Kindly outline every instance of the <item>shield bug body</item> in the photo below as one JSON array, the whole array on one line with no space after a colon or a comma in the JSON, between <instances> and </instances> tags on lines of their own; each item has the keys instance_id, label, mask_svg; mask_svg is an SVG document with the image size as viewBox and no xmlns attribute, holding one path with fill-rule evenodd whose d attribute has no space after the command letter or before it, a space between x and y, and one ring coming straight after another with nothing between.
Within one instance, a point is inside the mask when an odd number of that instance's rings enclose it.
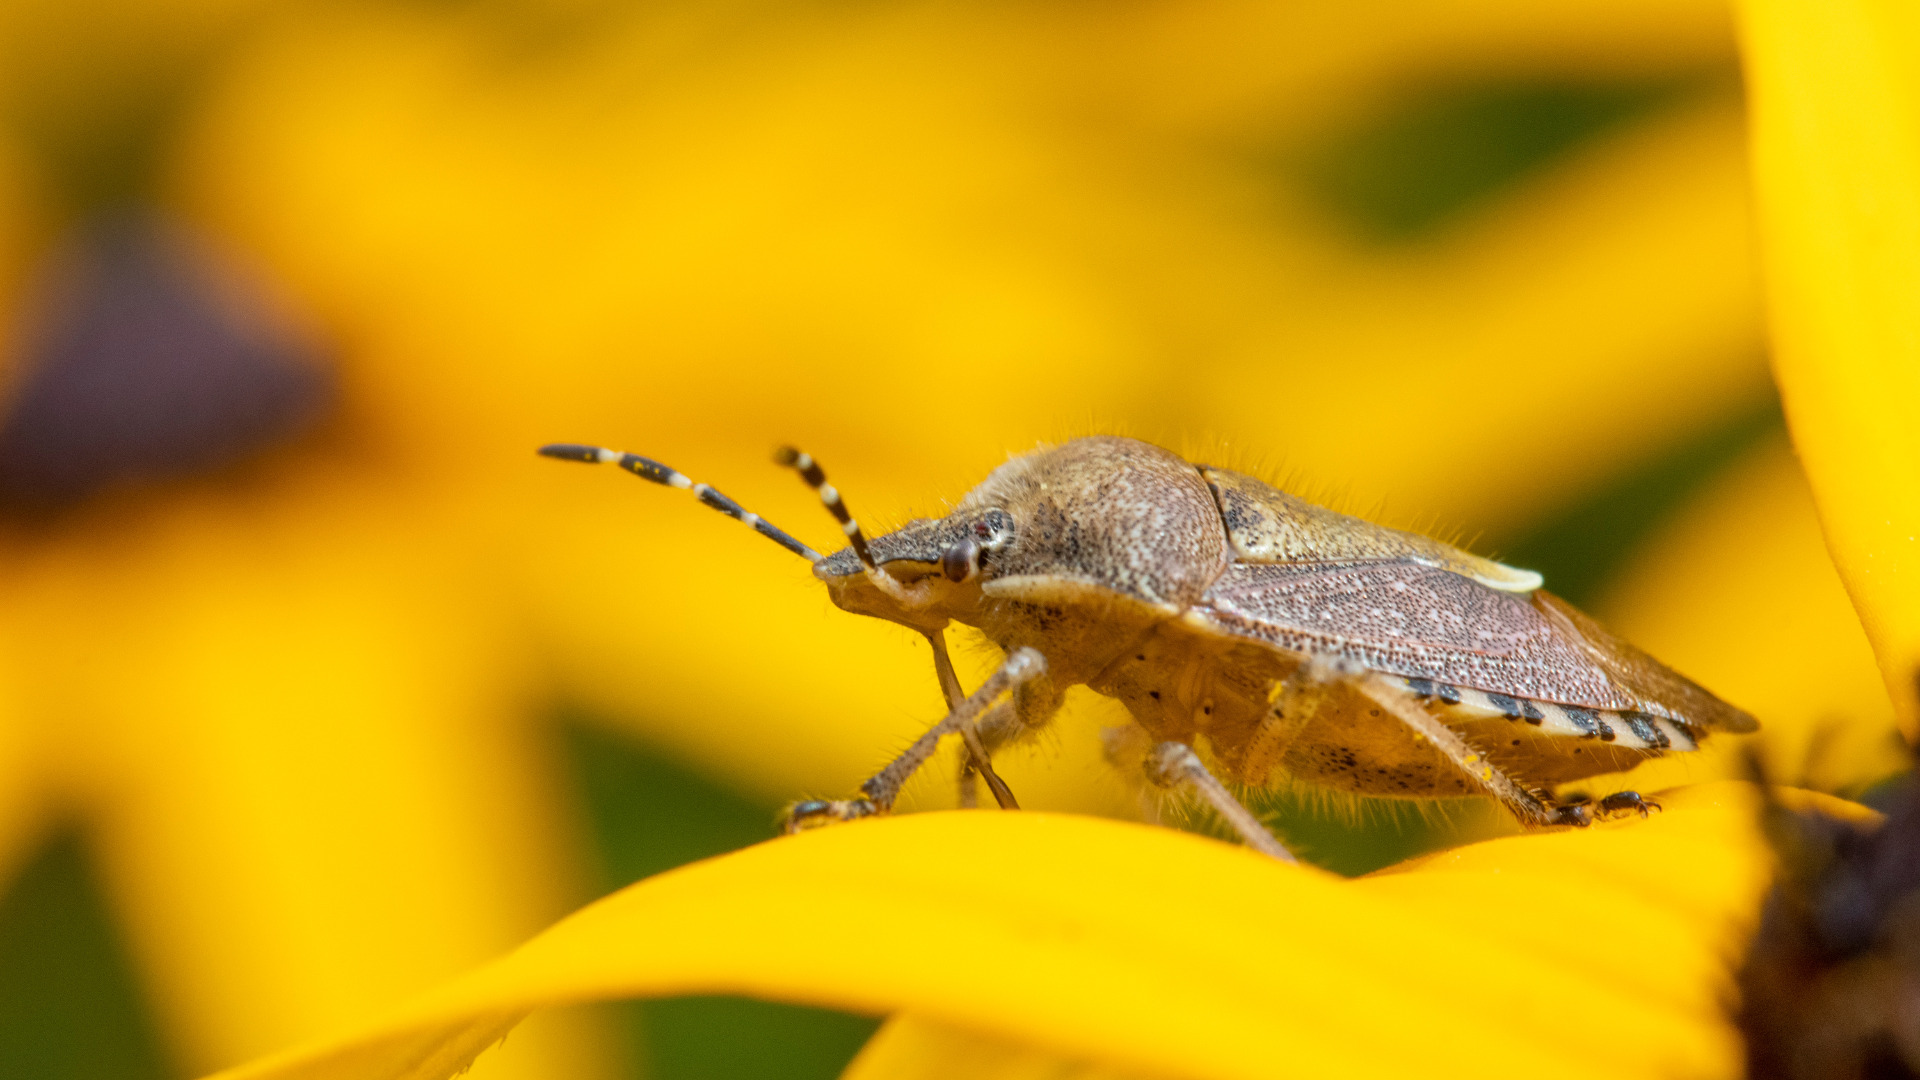
<instances>
[{"instance_id":1,"label":"shield bug body","mask_svg":"<svg viewBox=\"0 0 1920 1080\"><path fill-rule=\"evenodd\" d=\"M994 471L944 518L917 520L868 542L810 457L782 451L840 520L851 546L823 557L710 489L648 459L591 447L551 445L548 456L618 464L652 481L682 487L809 559L838 607L911 627L928 637L951 713L849 800L797 803L792 827L883 812L944 735L959 734L967 748L963 796L977 771L1004 808L1016 803L990 766L993 752L1046 724L1075 684L1124 702L1136 725L1109 750L1137 754L1152 781L1190 789L1218 810L1251 845L1284 858L1286 852L1215 776L1254 787L1283 776L1356 794L1415 799L1491 795L1528 825L1587 824L1596 808L1553 799L1556 784L1626 769L1652 756L1694 750L1708 731L1754 731L1754 719L1625 643L1540 587L1542 579L1436 541L1322 509L1242 474L1190 462L1144 441L1091 436L1016 457ZM979 629L1008 659L970 696L954 677L942 635L952 621ZM1647 811L1648 802L1627 791L1601 801L1599 812Z\"/></svg>"}]
</instances>

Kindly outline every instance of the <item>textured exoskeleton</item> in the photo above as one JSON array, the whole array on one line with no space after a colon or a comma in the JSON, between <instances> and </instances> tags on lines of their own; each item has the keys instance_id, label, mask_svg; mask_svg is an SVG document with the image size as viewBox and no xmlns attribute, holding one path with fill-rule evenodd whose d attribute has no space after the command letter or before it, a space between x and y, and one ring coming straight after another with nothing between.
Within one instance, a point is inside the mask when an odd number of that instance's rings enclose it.
<instances>
[{"instance_id":1,"label":"textured exoskeleton","mask_svg":"<svg viewBox=\"0 0 1920 1080\"><path fill-rule=\"evenodd\" d=\"M1192 783L1257 846L1265 835L1202 765L1201 749L1230 780L1257 787L1283 775L1351 793L1405 798L1493 795L1529 824L1585 824L1590 808L1553 802L1553 785L1628 768L1652 756L1695 749L1708 731L1755 731L1755 720L1607 632L1540 586L1542 579L1433 540L1322 509L1242 474L1192 463L1153 445L1121 437L1087 437L1016 457L994 471L943 519L918 521L866 543L811 459L791 454L844 523L856 546L822 558L736 506L708 501L808 556L838 607L910 626L929 636L953 715L865 788L866 799L799 804L796 824L887 810L899 785L943 734L958 733L1004 807L1013 801L988 764L993 749L1047 722L1070 686L1082 684L1123 702L1145 736L1147 775L1163 783ZM994 678L964 701L940 636L950 621L975 627L1011 658ZM1602 811L1647 810L1640 797L1625 792L1602 802Z\"/></svg>"}]
</instances>

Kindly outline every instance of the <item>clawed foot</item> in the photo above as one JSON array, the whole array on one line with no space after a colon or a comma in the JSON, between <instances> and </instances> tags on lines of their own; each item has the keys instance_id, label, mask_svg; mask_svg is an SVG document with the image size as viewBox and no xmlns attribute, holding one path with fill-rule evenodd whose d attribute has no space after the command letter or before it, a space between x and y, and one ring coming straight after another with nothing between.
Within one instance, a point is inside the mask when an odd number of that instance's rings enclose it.
<instances>
[{"instance_id":1,"label":"clawed foot","mask_svg":"<svg viewBox=\"0 0 1920 1080\"><path fill-rule=\"evenodd\" d=\"M1578 828L1585 828L1593 822L1592 809L1585 795L1571 797L1567 802L1553 807L1553 817L1549 824L1572 826Z\"/></svg>"},{"instance_id":2,"label":"clawed foot","mask_svg":"<svg viewBox=\"0 0 1920 1080\"><path fill-rule=\"evenodd\" d=\"M871 800L864 797L850 800L809 800L796 803L789 807L784 815L782 832L790 834L813 828L878 815L882 810Z\"/></svg>"},{"instance_id":3,"label":"clawed foot","mask_svg":"<svg viewBox=\"0 0 1920 1080\"><path fill-rule=\"evenodd\" d=\"M1589 796L1583 794L1573 796L1555 808L1555 817L1551 824L1586 827L1596 821L1619 817L1629 813L1637 813L1643 818L1662 808L1659 802L1634 791L1620 791L1604 797L1596 804L1592 803Z\"/></svg>"},{"instance_id":4,"label":"clawed foot","mask_svg":"<svg viewBox=\"0 0 1920 1080\"><path fill-rule=\"evenodd\" d=\"M1607 796L1600 801L1599 808L1602 817L1614 817L1636 812L1642 818L1648 817L1651 812L1661 810L1661 805L1655 800L1645 797L1634 791L1621 791Z\"/></svg>"}]
</instances>

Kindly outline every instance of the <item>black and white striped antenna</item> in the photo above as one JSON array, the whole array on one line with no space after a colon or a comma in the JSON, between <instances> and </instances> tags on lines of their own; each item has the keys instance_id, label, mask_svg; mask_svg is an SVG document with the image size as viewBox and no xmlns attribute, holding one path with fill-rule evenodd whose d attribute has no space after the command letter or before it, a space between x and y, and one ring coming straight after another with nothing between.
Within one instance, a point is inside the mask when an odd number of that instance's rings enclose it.
<instances>
[{"instance_id":1,"label":"black and white striped antenna","mask_svg":"<svg viewBox=\"0 0 1920 1080\"><path fill-rule=\"evenodd\" d=\"M827 481L826 475L817 462L809 455L792 447L784 447L775 452L775 462L795 469L806 483L818 494L823 503L839 523L843 532L862 564L871 572L878 569L858 523L851 515L837 489Z\"/></svg>"},{"instance_id":2,"label":"black and white striped antenna","mask_svg":"<svg viewBox=\"0 0 1920 1080\"><path fill-rule=\"evenodd\" d=\"M740 505L709 485L693 481L689 477L662 463L637 455L595 446L575 444L550 444L537 450L541 455L562 460L602 464L613 464L642 478L661 485L691 491L701 503L746 524L784 548L813 562L819 562L824 556ZM864 537L856 542L864 560L871 566L871 560L865 557ZM844 508L836 509L836 515L845 523ZM829 509L837 507L837 494Z\"/></svg>"}]
</instances>

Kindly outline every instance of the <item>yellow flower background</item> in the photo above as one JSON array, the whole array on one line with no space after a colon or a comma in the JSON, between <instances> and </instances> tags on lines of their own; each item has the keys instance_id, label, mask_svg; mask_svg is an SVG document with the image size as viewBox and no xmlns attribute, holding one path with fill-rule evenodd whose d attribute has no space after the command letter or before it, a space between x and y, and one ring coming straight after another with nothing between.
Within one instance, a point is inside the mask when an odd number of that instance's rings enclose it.
<instances>
[{"instance_id":1,"label":"yellow flower background","mask_svg":"<svg viewBox=\"0 0 1920 1080\"><path fill-rule=\"evenodd\" d=\"M1099 760L1095 729L1116 714L1089 695L1002 770L1034 814L917 814L784 840L657 879L579 912L496 965L479 966L632 878L767 837L782 801L847 792L940 711L923 642L833 610L799 561L677 494L533 457L543 441L598 441L659 457L822 547L833 526L768 451L789 440L817 455L870 527L938 510L1013 450L1110 429L1281 478L1292 490L1531 566L1626 636L1762 718L1758 743L1777 779L1852 798L1904 768L1919 649L1913 296L1920 253L1920 29L1893 4L1652 0L1043 3L491 0L454 4L19 0L0 15L0 299L12 410L0 428L0 480L27 466L47 328L90 287L66 269L99 222L141 220L328 373L321 413L190 467L116 473L70 498L0 508L0 1007L0 1065L45 1075L195 1076L304 1044L246 1075L446 1076L535 1007L633 997L670 998L636 1012L543 1012L475 1064L482 1076L835 1076L872 1025L840 1014L708 1001L733 994L891 1020L849 1076L1262 1076L1334 1072L1727 1076L1739 1066L1721 992L1767 875L1737 742L1632 774L1642 791L1690 785L1651 821L1522 838L1478 807L1419 816L1283 793L1266 808L1315 864L1351 875L1434 849L1427 861L1351 882L1133 822L1143 811ZM951 806L951 763L908 788L907 810ZM1576 986L1581 1005L1512 987ZM963 678L993 658L963 641Z\"/></svg>"}]
</instances>

